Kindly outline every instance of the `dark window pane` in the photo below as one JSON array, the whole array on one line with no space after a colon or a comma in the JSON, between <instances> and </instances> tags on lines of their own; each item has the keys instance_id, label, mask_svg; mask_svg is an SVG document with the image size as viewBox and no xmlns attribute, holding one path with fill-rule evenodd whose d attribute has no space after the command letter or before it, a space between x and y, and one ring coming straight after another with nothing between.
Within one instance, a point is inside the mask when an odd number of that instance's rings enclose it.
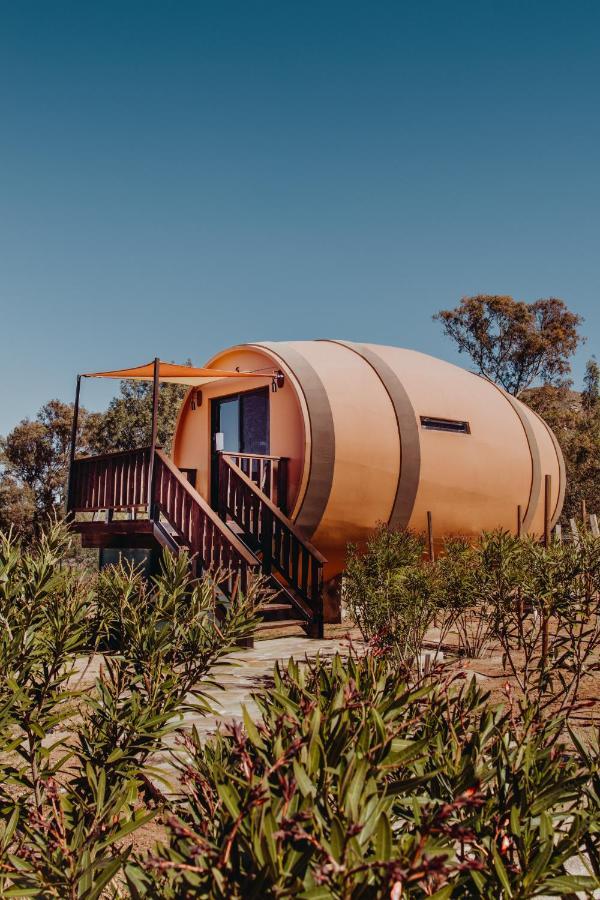
<instances>
[{"instance_id":1,"label":"dark window pane","mask_svg":"<svg viewBox=\"0 0 600 900\"><path fill-rule=\"evenodd\" d=\"M421 424L424 429L431 430L435 430L459 433L470 434L470 427L468 422L464 421L451 420L431 417L427 416L421 416Z\"/></svg>"},{"instance_id":2,"label":"dark window pane","mask_svg":"<svg viewBox=\"0 0 600 900\"><path fill-rule=\"evenodd\" d=\"M241 450L246 453L269 454L269 394L266 390L247 394L241 396L242 408L242 445Z\"/></svg>"}]
</instances>

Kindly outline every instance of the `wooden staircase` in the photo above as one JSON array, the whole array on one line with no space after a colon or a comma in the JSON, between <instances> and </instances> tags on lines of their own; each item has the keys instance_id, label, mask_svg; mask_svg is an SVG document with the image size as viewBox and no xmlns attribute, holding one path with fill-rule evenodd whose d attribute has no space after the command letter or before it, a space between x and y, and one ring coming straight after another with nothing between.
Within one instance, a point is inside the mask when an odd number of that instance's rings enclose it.
<instances>
[{"instance_id":1,"label":"wooden staircase","mask_svg":"<svg viewBox=\"0 0 600 900\"><path fill-rule=\"evenodd\" d=\"M305 539L281 510L235 461L235 456L222 452L219 457L219 488L218 509L221 520L229 524L260 562L261 571L269 580L269 586L273 591L279 615L269 618L274 623L286 618L295 624L300 624L314 637L323 637L322 598L322 576L325 559L313 545Z\"/></svg>"},{"instance_id":2,"label":"wooden staircase","mask_svg":"<svg viewBox=\"0 0 600 900\"><path fill-rule=\"evenodd\" d=\"M69 483L67 508L73 529L81 534L83 546L92 547L162 547L176 553L186 549L192 558L195 574L205 571L226 573L220 588L229 598L237 588L245 591L250 577L262 573L272 596L262 612L261 632L301 627L310 636L323 637L322 584L324 557L298 533L294 525L252 477L254 471L265 488L265 467L261 462L245 467L248 474L227 454L219 455L219 512L215 512L161 449L141 449L73 460ZM94 513L94 521L76 521L78 513ZM115 519L115 513L129 515L127 519ZM270 493L275 493L273 484L266 483Z\"/></svg>"}]
</instances>

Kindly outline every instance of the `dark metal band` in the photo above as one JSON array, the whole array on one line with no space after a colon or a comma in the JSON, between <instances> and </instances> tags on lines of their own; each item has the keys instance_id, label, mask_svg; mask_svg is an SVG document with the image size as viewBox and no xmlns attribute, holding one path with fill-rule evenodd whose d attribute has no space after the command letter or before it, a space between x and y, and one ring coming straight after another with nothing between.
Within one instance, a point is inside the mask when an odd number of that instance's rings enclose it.
<instances>
[{"instance_id":1,"label":"dark metal band","mask_svg":"<svg viewBox=\"0 0 600 900\"><path fill-rule=\"evenodd\" d=\"M407 527L413 511L420 478L421 461L420 446L420 432L417 417L408 394L397 375L385 360L371 348L365 345L341 340L330 341L341 345L354 352L370 365L380 380L391 401L397 422L400 450L399 472L395 497L388 523L392 529L402 529Z\"/></svg>"},{"instance_id":2,"label":"dark metal band","mask_svg":"<svg viewBox=\"0 0 600 900\"><path fill-rule=\"evenodd\" d=\"M255 345L266 349L281 360L293 373L299 384L305 399L308 411L311 440L310 468L304 497L295 520L296 525L308 539L313 535L321 521L329 499L333 480L335 457L335 435L333 417L326 389L314 368L300 352L285 342L263 342Z\"/></svg>"}]
</instances>

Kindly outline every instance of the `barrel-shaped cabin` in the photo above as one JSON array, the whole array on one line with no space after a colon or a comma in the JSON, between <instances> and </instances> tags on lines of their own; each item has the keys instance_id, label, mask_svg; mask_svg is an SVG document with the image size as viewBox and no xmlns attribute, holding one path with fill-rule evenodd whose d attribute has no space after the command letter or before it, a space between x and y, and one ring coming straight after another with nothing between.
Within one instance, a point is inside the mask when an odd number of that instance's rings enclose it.
<instances>
[{"instance_id":1,"label":"barrel-shaped cabin","mask_svg":"<svg viewBox=\"0 0 600 900\"><path fill-rule=\"evenodd\" d=\"M361 545L379 523L426 534L433 553L448 535L471 537L496 528L540 536L552 529L561 512L565 489L565 468L559 444L547 424L524 404L487 379L446 362L412 350L337 340L243 344L221 351L201 370L162 363L95 375L153 379L155 404L152 446L101 457L74 459L75 419L68 510L86 545L104 548L167 547L177 553L183 546L202 569L230 572L229 585L245 584L249 571L263 572L274 592L266 617L299 622L309 633L322 634L322 623L339 619L339 584L348 543ZM191 385L179 411L170 460L156 445L156 407L160 379ZM76 521L78 513L94 513L94 520Z\"/></svg>"},{"instance_id":2,"label":"barrel-shaped cabin","mask_svg":"<svg viewBox=\"0 0 600 900\"><path fill-rule=\"evenodd\" d=\"M296 527L327 557L326 580L342 572L347 543L362 543L378 523L427 533L429 512L436 545L447 535L475 536L494 527L516 532L520 509L522 532L542 536L544 526L546 475L550 475L550 526L560 516L565 486L564 460L556 438L544 421L523 403L488 380L449 363L412 350L335 340L243 344L223 351L212 358L207 367L256 372L257 382L245 381L241 391L238 384L214 382L202 390L201 402L193 387L181 408L173 443L173 462L180 468L194 473L199 493L216 501L218 486L218 451L283 459L287 469L287 490L281 504ZM261 374L278 370L284 376L267 387Z\"/></svg>"}]
</instances>

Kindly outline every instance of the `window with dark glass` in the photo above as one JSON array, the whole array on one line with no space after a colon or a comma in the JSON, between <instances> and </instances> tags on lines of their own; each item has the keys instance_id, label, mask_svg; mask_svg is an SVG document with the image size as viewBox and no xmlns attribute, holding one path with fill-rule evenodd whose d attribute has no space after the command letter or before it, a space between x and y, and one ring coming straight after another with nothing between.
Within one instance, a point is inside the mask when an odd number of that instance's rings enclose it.
<instances>
[{"instance_id":1,"label":"window with dark glass","mask_svg":"<svg viewBox=\"0 0 600 900\"><path fill-rule=\"evenodd\" d=\"M430 416L421 416L420 418L422 427L427 430L434 430L457 433L470 434L470 427L467 421L454 420L434 417Z\"/></svg>"}]
</instances>

